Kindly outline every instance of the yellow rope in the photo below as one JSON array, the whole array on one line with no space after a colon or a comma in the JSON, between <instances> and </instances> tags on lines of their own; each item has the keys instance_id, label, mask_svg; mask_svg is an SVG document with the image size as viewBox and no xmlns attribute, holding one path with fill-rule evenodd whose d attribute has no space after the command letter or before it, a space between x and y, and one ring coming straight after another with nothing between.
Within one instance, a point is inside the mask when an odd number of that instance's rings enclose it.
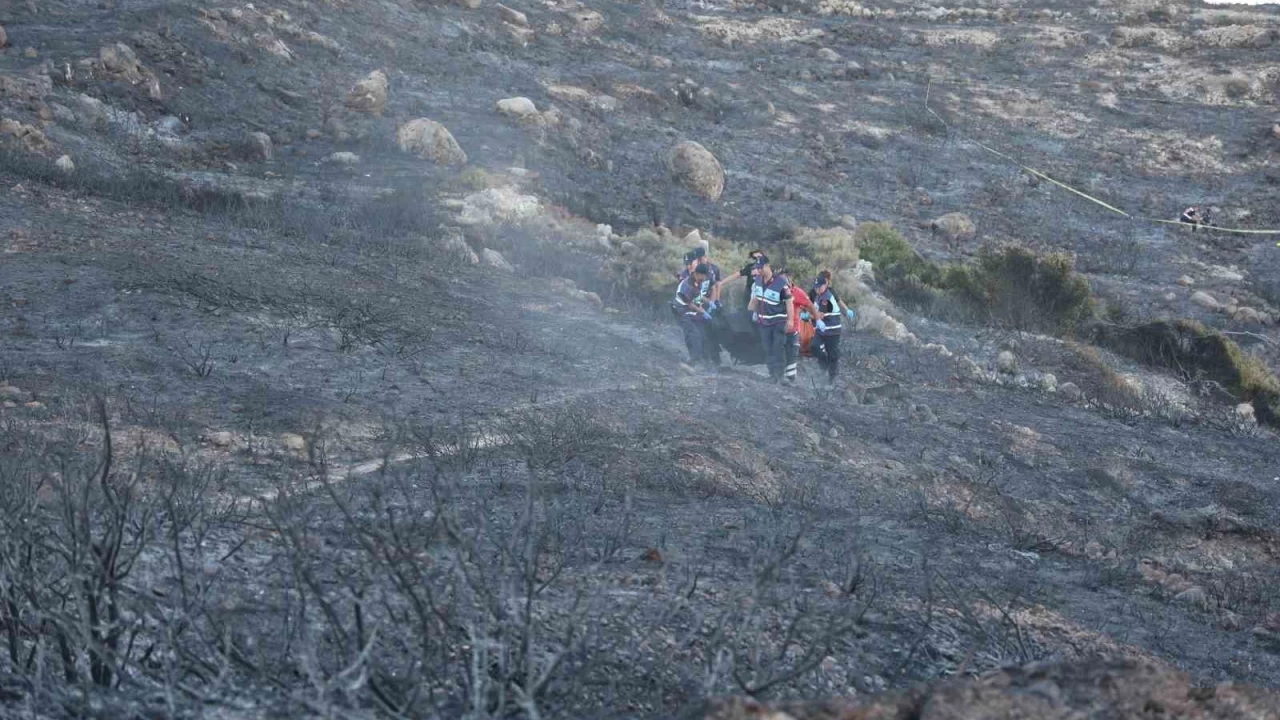
<instances>
[{"instance_id":1,"label":"yellow rope","mask_svg":"<svg viewBox=\"0 0 1280 720\"><path fill-rule=\"evenodd\" d=\"M1016 165L1021 169L1047 181L1076 195L1084 198L1110 211L1131 219L1154 223L1178 226L1188 224L1177 221L1134 215L1058 180L1035 168L1025 165L1016 158L984 144L970 137L965 139L992 154ZM1207 225L1197 225L1196 227L1219 232L1266 235L1280 235L1280 229L1259 229L1229 228ZM928 105L932 81L926 91L925 109L951 131L952 126ZM1279 241L1276 247L1280 247Z\"/></svg>"}]
</instances>

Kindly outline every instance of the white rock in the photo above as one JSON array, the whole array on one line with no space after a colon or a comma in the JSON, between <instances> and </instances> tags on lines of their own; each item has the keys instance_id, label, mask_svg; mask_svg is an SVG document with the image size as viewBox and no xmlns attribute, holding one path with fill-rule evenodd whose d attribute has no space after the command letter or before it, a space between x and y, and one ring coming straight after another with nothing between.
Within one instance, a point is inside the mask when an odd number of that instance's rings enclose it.
<instances>
[{"instance_id":1,"label":"white rock","mask_svg":"<svg viewBox=\"0 0 1280 720\"><path fill-rule=\"evenodd\" d=\"M540 209L540 203L536 196L522 194L509 187L487 189L468 195L463 201L463 208L457 222L467 225L486 225L517 222L536 216Z\"/></svg>"},{"instance_id":2,"label":"white rock","mask_svg":"<svg viewBox=\"0 0 1280 720\"><path fill-rule=\"evenodd\" d=\"M502 4L498 4L497 7L502 20L513 25L524 27L528 25L528 20L526 14Z\"/></svg>"},{"instance_id":3,"label":"white rock","mask_svg":"<svg viewBox=\"0 0 1280 720\"><path fill-rule=\"evenodd\" d=\"M385 108L388 100L389 82L384 72L380 70L374 70L352 87L348 92L345 103L348 108L358 112L373 114L381 114Z\"/></svg>"},{"instance_id":4,"label":"white rock","mask_svg":"<svg viewBox=\"0 0 1280 720\"><path fill-rule=\"evenodd\" d=\"M234 438L233 434L228 431L207 432L205 436L206 441L215 446L220 447L227 447L233 444Z\"/></svg>"},{"instance_id":5,"label":"white rock","mask_svg":"<svg viewBox=\"0 0 1280 720\"><path fill-rule=\"evenodd\" d=\"M1177 284L1184 287L1189 287L1195 284L1194 279L1187 275L1184 275L1177 279Z\"/></svg>"},{"instance_id":6,"label":"white rock","mask_svg":"<svg viewBox=\"0 0 1280 720\"><path fill-rule=\"evenodd\" d=\"M295 452L300 452L306 450L306 440L302 436L291 433L283 433L280 437L281 445L287 450Z\"/></svg>"},{"instance_id":7,"label":"white rock","mask_svg":"<svg viewBox=\"0 0 1280 720\"><path fill-rule=\"evenodd\" d=\"M355 153L346 151L339 151L331 154L325 158L324 162L327 163L346 166L352 166L360 163L360 156Z\"/></svg>"},{"instance_id":8,"label":"white rock","mask_svg":"<svg viewBox=\"0 0 1280 720\"><path fill-rule=\"evenodd\" d=\"M1011 352L1006 350L1000 352L997 357L997 368L1001 373L1013 375L1017 373L1018 367L1017 357Z\"/></svg>"},{"instance_id":9,"label":"white rock","mask_svg":"<svg viewBox=\"0 0 1280 720\"><path fill-rule=\"evenodd\" d=\"M75 165L70 156L64 154L55 161L55 167L61 172L65 174L70 174L74 173L76 169Z\"/></svg>"},{"instance_id":10,"label":"white rock","mask_svg":"<svg viewBox=\"0 0 1280 720\"><path fill-rule=\"evenodd\" d=\"M1174 599L1179 602L1203 608L1207 608L1209 603L1208 595L1204 589L1199 586L1194 586L1177 594Z\"/></svg>"},{"instance_id":11,"label":"white rock","mask_svg":"<svg viewBox=\"0 0 1280 720\"><path fill-rule=\"evenodd\" d=\"M833 63L840 62L842 58L839 53L829 48L824 48L818 49L817 54L820 59L824 61Z\"/></svg>"},{"instance_id":12,"label":"white rock","mask_svg":"<svg viewBox=\"0 0 1280 720\"><path fill-rule=\"evenodd\" d=\"M924 345L924 349L934 352L944 358L951 358L954 354L945 345L937 343L929 343Z\"/></svg>"},{"instance_id":13,"label":"white rock","mask_svg":"<svg viewBox=\"0 0 1280 720\"><path fill-rule=\"evenodd\" d=\"M1235 407L1234 411L1238 419L1243 422L1252 423L1256 421L1255 414L1255 407L1250 403L1240 403Z\"/></svg>"},{"instance_id":14,"label":"white rock","mask_svg":"<svg viewBox=\"0 0 1280 720\"><path fill-rule=\"evenodd\" d=\"M604 26L604 18L599 12L584 9L568 13L568 17L574 22L574 30L579 33L588 34L597 32Z\"/></svg>"},{"instance_id":15,"label":"white rock","mask_svg":"<svg viewBox=\"0 0 1280 720\"><path fill-rule=\"evenodd\" d=\"M272 159L273 155L273 142L270 136L264 132L259 131L249 132L245 139L245 151L251 159L259 161L268 161Z\"/></svg>"},{"instance_id":16,"label":"white rock","mask_svg":"<svg viewBox=\"0 0 1280 720\"><path fill-rule=\"evenodd\" d=\"M684 247L691 249L699 247L710 254L710 245L709 241L703 238L699 230L694 229L683 238Z\"/></svg>"},{"instance_id":17,"label":"white rock","mask_svg":"<svg viewBox=\"0 0 1280 720\"><path fill-rule=\"evenodd\" d=\"M1057 383L1057 379L1055 375L1051 373L1047 373L1040 377L1039 382L1040 388L1045 392L1050 393L1054 393L1058 390Z\"/></svg>"},{"instance_id":18,"label":"white rock","mask_svg":"<svg viewBox=\"0 0 1280 720\"><path fill-rule=\"evenodd\" d=\"M398 145L403 152L415 154L419 157L443 165L466 164L467 156L447 128L438 122L425 118L419 118L408 122L398 128L397 133Z\"/></svg>"},{"instance_id":19,"label":"white rock","mask_svg":"<svg viewBox=\"0 0 1280 720\"><path fill-rule=\"evenodd\" d=\"M508 98L497 101L496 106L498 113L523 120L535 120L542 119L535 104L530 98L520 96Z\"/></svg>"},{"instance_id":20,"label":"white rock","mask_svg":"<svg viewBox=\"0 0 1280 720\"><path fill-rule=\"evenodd\" d=\"M1207 309L1216 311L1221 308L1221 304L1211 295L1204 291L1196 291L1191 296L1191 301Z\"/></svg>"},{"instance_id":21,"label":"white rock","mask_svg":"<svg viewBox=\"0 0 1280 720\"><path fill-rule=\"evenodd\" d=\"M481 253L481 259L484 265L494 268L503 272L514 273L515 269L498 251L488 248L484 248Z\"/></svg>"}]
</instances>

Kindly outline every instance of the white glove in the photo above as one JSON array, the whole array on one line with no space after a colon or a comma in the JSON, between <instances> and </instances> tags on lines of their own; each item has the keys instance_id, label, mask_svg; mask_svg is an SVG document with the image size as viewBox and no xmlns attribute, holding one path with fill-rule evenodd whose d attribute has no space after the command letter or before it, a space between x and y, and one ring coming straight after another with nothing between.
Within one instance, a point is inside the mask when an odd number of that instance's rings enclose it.
<instances>
[{"instance_id":1,"label":"white glove","mask_svg":"<svg viewBox=\"0 0 1280 720\"><path fill-rule=\"evenodd\" d=\"M828 329L825 322L819 319L816 324L817 331L824 332Z\"/></svg>"}]
</instances>

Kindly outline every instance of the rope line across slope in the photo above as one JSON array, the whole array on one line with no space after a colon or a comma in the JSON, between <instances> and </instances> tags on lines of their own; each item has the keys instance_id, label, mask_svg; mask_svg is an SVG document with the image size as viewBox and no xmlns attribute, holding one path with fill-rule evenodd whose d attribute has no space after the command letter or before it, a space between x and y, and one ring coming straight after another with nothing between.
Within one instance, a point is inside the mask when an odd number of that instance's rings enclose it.
<instances>
[{"instance_id":1,"label":"rope line across slope","mask_svg":"<svg viewBox=\"0 0 1280 720\"><path fill-rule=\"evenodd\" d=\"M1157 218L1134 214L1126 211L1052 177L1042 171L1027 165L1016 158L958 131L929 106L929 98L932 84L931 80L925 95L925 110L939 121L951 132L991 154L1015 165L1021 169L1091 202L1109 211L1132 220L1167 225L1181 226L1186 224L1179 221ZM1198 226L1204 230L1241 234L1280 236L1280 229L1263 229L1233 228L1214 226Z\"/></svg>"}]
</instances>

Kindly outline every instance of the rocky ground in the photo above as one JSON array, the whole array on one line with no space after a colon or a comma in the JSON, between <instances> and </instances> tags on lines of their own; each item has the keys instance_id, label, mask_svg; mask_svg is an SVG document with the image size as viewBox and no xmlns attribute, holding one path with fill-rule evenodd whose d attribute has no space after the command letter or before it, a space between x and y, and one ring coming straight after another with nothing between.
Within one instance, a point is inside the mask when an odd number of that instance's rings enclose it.
<instances>
[{"instance_id":1,"label":"rocky ground","mask_svg":"<svg viewBox=\"0 0 1280 720\"><path fill-rule=\"evenodd\" d=\"M1153 3L687 3L645 4L272 0L228 5L129 0L93 4L28 0L0 14L0 431L3 514L0 703L25 717L501 716L658 717L704 712L706 697L853 697L902 690L877 702L920 715L918 682L981 675L978 697L1029 684L1050 705L1107 717L1071 692L1096 680L1073 662L1134 660L1132 700L1158 685L1211 718L1255 690L1185 691L1226 681L1269 687L1280 682L1279 464L1275 436L1229 398L1076 341L945 322L896 310L868 279L866 300L893 316L850 335L845 379L829 388L806 363L799 388L763 385L758 367L692 372L665 316L597 271L637 230L654 224L767 247L792 228L892 222L930 259L965 259L984 241L1016 240L1039 251L1066 250L1119 317L1194 317L1228 333L1262 362L1277 367L1280 250L1269 237L1199 234L1111 215L977 146L977 140L1135 214L1170 219L1192 201L1215 206L1220 225L1276 228L1280 14ZM972 225L936 233L930 221L956 211ZM709 713L764 713L736 700Z\"/></svg>"}]
</instances>

